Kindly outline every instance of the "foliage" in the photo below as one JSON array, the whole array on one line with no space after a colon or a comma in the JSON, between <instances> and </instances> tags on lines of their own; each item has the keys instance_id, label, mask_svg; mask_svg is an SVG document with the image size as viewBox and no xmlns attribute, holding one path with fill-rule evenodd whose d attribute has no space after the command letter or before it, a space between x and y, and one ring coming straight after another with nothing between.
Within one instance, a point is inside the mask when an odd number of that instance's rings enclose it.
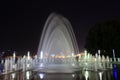
<instances>
[{"instance_id":1,"label":"foliage","mask_svg":"<svg viewBox=\"0 0 120 80\"><path fill-rule=\"evenodd\" d=\"M102 23L98 23L91 28L88 33L86 40L85 48L89 51L88 52L95 54L99 48L101 50L102 54L107 55L109 54L110 56L110 52L112 55L112 49L115 49L116 55L116 56L120 56L120 23L116 21L109 21Z\"/></svg>"}]
</instances>

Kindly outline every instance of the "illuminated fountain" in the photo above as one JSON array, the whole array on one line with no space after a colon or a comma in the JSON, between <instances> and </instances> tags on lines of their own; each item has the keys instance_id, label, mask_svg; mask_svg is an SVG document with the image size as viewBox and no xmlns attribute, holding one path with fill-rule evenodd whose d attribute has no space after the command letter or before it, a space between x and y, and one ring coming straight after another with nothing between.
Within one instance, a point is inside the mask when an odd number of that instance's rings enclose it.
<instances>
[{"instance_id":1,"label":"illuminated fountain","mask_svg":"<svg viewBox=\"0 0 120 80\"><path fill-rule=\"evenodd\" d=\"M14 51L13 56L11 56L7 58L1 63L0 64L4 65L3 66L3 70L2 68L1 72L2 70L2 74L6 74L10 73L21 70L24 71L28 70L33 69L33 66L35 62L33 58L30 56L30 52L28 50L27 56L19 57L18 56L16 61L16 54Z\"/></svg>"},{"instance_id":2,"label":"illuminated fountain","mask_svg":"<svg viewBox=\"0 0 120 80\"><path fill-rule=\"evenodd\" d=\"M113 58L105 57L105 56L100 54L100 50L94 55L93 55L89 53L85 50L83 54L79 54L78 46L76 40L72 27L68 20L62 16L54 13L52 13L48 18L43 29L43 30L41 38L38 49L37 55L36 55L33 57L30 56L30 52L28 50L27 56L20 57L16 57L15 52L14 52L12 57L8 57L4 60L6 61L1 61L1 63L4 67L0 72L3 72L3 74L7 74L12 72L21 70L22 71L31 70L43 72L58 73L71 73L75 71L82 70L88 71L90 70L99 71L113 68L113 64L120 64L120 58L116 58L115 55L114 48L113 51ZM85 78L88 79L88 76ZM14 59L18 58L17 59L17 60ZM86 74L88 74L87 71Z\"/></svg>"},{"instance_id":3,"label":"illuminated fountain","mask_svg":"<svg viewBox=\"0 0 120 80\"><path fill-rule=\"evenodd\" d=\"M42 34L38 50L37 55L37 56L39 59L37 66L38 64L37 69L39 69L44 72L70 72L74 71L71 69L75 68L75 64L71 63L75 61L75 57L74 59L73 55L78 53L79 51L78 52L78 47L77 45L75 36L72 28L71 25L67 19L60 15L53 13L48 17L48 18L45 24Z\"/></svg>"}]
</instances>

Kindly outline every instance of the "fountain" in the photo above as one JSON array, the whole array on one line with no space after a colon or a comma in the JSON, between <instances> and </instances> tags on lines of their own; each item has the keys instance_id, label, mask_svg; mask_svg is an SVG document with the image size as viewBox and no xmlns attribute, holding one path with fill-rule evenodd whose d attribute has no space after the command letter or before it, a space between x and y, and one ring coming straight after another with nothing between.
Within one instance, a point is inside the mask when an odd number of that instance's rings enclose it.
<instances>
[{"instance_id":1,"label":"fountain","mask_svg":"<svg viewBox=\"0 0 120 80\"><path fill-rule=\"evenodd\" d=\"M37 56L39 60L38 66L35 68L42 70L44 72L70 72L73 70L71 69L75 67L75 65L71 63L75 61L75 59L73 55L79 53L78 48L75 37L72 27L68 20L62 16L58 14L52 13L48 18L45 24L42 34L40 42L38 49Z\"/></svg>"},{"instance_id":2,"label":"fountain","mask_svg":"<svg viewBox=\"0 0 120 80\"><path fill-rule=\"evenodd\" d=\"M14 51L13 56L6 57L5 59L1 60L0 67L0 74L9 74L17 71L21 71L24 72L29 70L37 72L35 71L38 71L44 73L44 72L49 73L73 73L81 70L85 71L97 71L95 72L110 70L108 69L113 69L115 66L120 64L120 58L116 58L114 48L113 51L113 58L111 58L108 56L101 55L101 51L99 49L98 52L94 55L93 55L87 52L87 50L84 51L84 53L78 54L79 52L77 44L73 30L68 20L62 16L54 13L52 13L48 18L43 29L42 35L41 38L38 49L37 55L33 56L30 56L30 51L27 52L27 56L16 56L16 54ZM30 75L27 72L28 76ZM85 78L88 79L88 76ZM85 73L88 74L87 72Z\"/></svg>"},{"instance_id":3,"label":"fountain","mask_svg":"<svg viewBox=\"0 0 120 80\"><path fill-rule=\"evenodd\" d=\"M38 49L37 55L33 56L30 55L30 51L28 51L26 56L17 56L15 52L14 52L12 56L9 56L2 60L1 59L0 66L0 80L24 80L34 80L38 79L43 80L55 80L59 78L59 80L67 80L65 79L72 80L97 80L112 80L112 77L114 77L114 80L118 80L119 78L119 72L120 58L117 58L117 56L115 56L115 51L113 48L113 57L111 58L108 56L106 56L102 55L100 50L94 55L91 54L86 51L88 50L83 51L85 52L83 53L78 54L79 51L78 48L73 30L68 20L62 16L54 13L52 13L48 18L43 29L42 35L41 38ZM48 74L50 73L58 73L56 74ZM69 73L70 74L65 74L65 73Z\"/></svg>"}]
</instances>

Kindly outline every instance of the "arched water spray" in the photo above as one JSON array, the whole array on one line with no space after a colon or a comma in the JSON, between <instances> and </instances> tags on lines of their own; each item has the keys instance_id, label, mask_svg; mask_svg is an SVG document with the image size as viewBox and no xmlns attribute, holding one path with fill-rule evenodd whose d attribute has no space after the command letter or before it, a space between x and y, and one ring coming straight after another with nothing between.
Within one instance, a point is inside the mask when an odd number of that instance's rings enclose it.
<instances>
[{"instance_id":1,"label":"arched water spray","mask_svg":"<svg viewBox=\"0 0 120 80\"><path fill-rule=\"evenodd\" d=\"M66 59L67 56L71 56L74 54L72 53L77 54L79 52L78 47L74 33L71 25L67 19L60 15L53 13L48 17L48 18L43 29L43 30L41 38L38 49L37 56L39 57L40 61L39 67L44 67L42 66L50 68L49 64L50 65L52 66L56 65L55 68L58 65L66 64L70 64L70 62L72 58L68 59ZM67 65L66 66L67 68Z\"/></svg>"}]
</instances>

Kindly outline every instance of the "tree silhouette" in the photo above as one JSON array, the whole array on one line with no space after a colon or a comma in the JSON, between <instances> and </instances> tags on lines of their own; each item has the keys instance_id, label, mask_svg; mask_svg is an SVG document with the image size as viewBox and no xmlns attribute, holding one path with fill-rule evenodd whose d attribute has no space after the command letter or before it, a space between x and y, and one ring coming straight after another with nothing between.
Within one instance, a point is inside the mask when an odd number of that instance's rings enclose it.
<instances>
[{"instance_id":1,"label":"tree silhouette","mask_svg":"<svg viewBox=\"0 0 120 80\"><path fill-rule=\"evenodd\" d=\"M85 47L88 51L89 52L93 54L95 54L98 50L99 49L100 49L102 54L112 56L112 49L114 49L116 54L116 56L120 56L120 23L116 21L109 21L102 23L98 23L92 27L89 31L87 36L86 41Z\"/></svg>"}]
</instances>

